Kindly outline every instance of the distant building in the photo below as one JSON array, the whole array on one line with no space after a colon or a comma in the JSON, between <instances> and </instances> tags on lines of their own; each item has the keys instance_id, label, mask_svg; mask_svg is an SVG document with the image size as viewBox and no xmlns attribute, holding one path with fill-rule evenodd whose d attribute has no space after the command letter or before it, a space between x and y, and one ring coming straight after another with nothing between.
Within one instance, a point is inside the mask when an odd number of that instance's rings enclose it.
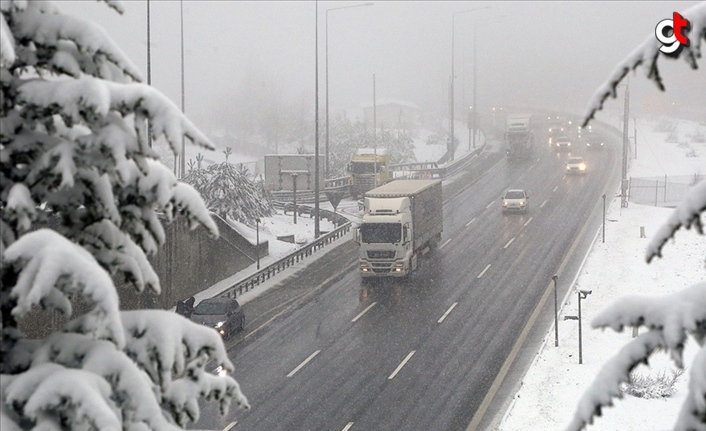
<instances>
[{"instance_id":1,"label":"distant building","mask_svg":"<svg viewBox=\"0 0 706 431\"><path fill-rule=\"evenodd\" d=\"M372 100L361 105L363 109L366 122L372 124L374 119L374 107L375 109L375 120L377 128L388 128L392 129L401 128L408 129L413 127L418 124L421 114L421 110L416 104L405 101L386 98L377 99L374 106Z\"/></svg>"}]
</instances>

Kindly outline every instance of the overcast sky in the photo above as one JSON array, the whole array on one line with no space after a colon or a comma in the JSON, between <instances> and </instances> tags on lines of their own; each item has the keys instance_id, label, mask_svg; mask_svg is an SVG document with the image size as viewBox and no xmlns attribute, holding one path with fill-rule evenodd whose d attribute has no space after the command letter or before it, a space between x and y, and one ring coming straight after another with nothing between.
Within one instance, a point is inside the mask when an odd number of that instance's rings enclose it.
<instances>
[{"instance_id":1,"label":"overcast sky","mask_svg":"<svg viewBox=\"0 0 706 431\"><path fill-rule=\"evenodd\" d=\"M328 13L329 98L331 110L354 109L373 98L373 73L376 81L376 97L410 101L428 110L447 111L452 51L452 16L454 24L456 109L472 104L474 36L475 31L477 108L508 105L537 106L583 112L591 95L623 57L654 32L657 22L671 16L673 11L683 11L698 2L476 2L374 1L371 6L335 10ZM239 87L252 86L295 102L314 105L316 11L318 5L318 27L320 110L324 110L326 73L326 10L365 3L336 1L296 1L183 1L185 109L188 115L206 131L229 119L217 115L229 104L248 104L249 100L238 99ZM181 89L180 1L151 0L151 83L180 105ZM104 28L147 77L147 1L132 0L123 2L126 12L122 17L99 2L58 1L61 11L93 20ZM642 103L702 106L706 88L706 75L702 58L699 71L692 71L681 61L662 61L668 93L662 95L645 77L641 70L631 81L632 107L639 109ZM693 92L695 79L703 83L704 92ZM622 104L611 100L609 108L622 111ZM680 87L679 81L689 79L692 85Z\"/></svg>"}]
</instances>

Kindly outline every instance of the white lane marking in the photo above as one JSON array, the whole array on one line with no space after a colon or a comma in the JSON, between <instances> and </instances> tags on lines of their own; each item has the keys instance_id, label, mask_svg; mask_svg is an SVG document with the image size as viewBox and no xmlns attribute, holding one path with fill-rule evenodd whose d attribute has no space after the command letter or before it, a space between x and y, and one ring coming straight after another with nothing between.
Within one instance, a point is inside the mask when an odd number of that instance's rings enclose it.
<instances>
[{"instance_id":1,"label":"white lane marking","mask_svg":"<svg viewBox=\"0 0 706 431\"><path fill-rule=\"evenodd\" d=\"M319 353L320 353L320 350L317 350L313 353L298 366L287 375L287 377L291 377L307 364L310 361Z\"/></svg>"},{"instance_id":2,"label":"white lane marking","mask_svg":"<svg viewBox=\"0 0 706 431\"><path fill-rule=\"evenodd\" d=\"M439 248L442 248L450 242L452 238L450 238L444 242Z\"/></svg>"},{"instance_id":3,"label":"white lane marking","mask_svg":"<svg viewBox=\"0 0 706 431\"><path fill-rule=\"evenodd\" d=\"M476 219L477 218L474 218L472 219L465 225L466 227L473 223Z\"/></svg>"},{"instance_id":4,"label":"white lane marking","mask_svg":"<svg viewBox=\"0 0 706 431\"><path fill-rule=\"evenodd\" d=\"M506 249L515 239L515 238L514 236L511 240L510 239L503 248Z\"/></svg>"},{"instance_id":5,"label":"white lane marking","mask_svg":"<svg viewBox=\"0 0 706 431\"><path fill-rule=\"evenodd\" d=\"M354 422L350 422L341 430L343 431L347 431L353 426Z\"/></svg>"},{"instance_id":6,"label":"white lane marking","mask_svg":"<svg viewBox=\"0 0 706 431\"><path fill-rule=\"evenodd\" d=\"M388 378L388 380L390 380L394 378L397 374L409 360L415 353L416 351L412 350L414 351L411 351Z\"/></svg>"},{"instance_id":7,"label":"white lane marking","mask_svg":"<svg viewBox=\"0 0 706 431\"><path fill-rule=\"evenodd\" d=\"M235 421L233 422L232 422L227 426L222 430L224 431L228 431L232 429L232 428L239 422Z\"/></svg>"},{"instance_id":8,"label":"white lane marking","mask_svg":"<svg viewBox=\"0 0 706 431\"><path fill-rule=\"evenodd\" d=\"M491 201L485 208L487 209L495 203L495 201Z\"/></svg>"},{"instance_id":9,"label":"white lane marking","mask_svg":"<svg viewBox=\"0 0 706 431\"><path fill-rule=\"evenodd\" d=\"M554 187L553 192L555 192L558 188L560 186L555 186L555 189Z\"/></svg>"},{"instance_id":10,"label":"white lane marking","mask_svg":"<svg viewBox=\"0 0 706 431\"><path fill-rule=\"evenodd\" d=\"M533 218L531 217L527 220L528 221L524 223L523 227L526 227L530 222Z\"/></svg>"},{"instance_id":11,"label":"white lane marking","mask_svg":"<svg viewBox=\"0 0 706 431\"><path fill-rule=\"evenodd\" d=\"M448 315L456 306L458 303L459 302L454 302L446 312L438 319L437 323L442 323L443 321Z\"/></svg>"},{"instance_id":12,"label":"white lane marking","mask_svg":"<svg viewBox=\"0 0 706 431\"><path fill-rule=\"evenodd\" d=\"M373 302L366 308L361 312L354 318L353 317L352 322L355 322L361 317L375 305L376 305L376 302Z\"/></svg>"},{"instance_id":13,"label":"white lane marking","mask_svg":"<svg viewBox=\"0 0 706 431\"><path fill-rule=\"evenodd\" d=\"M491 264L488 264L484 269L477 277L479 280L482 277L491 266Z\"/></svg>"},{"instance_id":14,"label":"white lane marking","mask_svg":"<svg viewBox=\"0 0 706 431\"><path fill-rule=\"evenodd\" d=\"M545 200L540 206L540 208L543 208L546 204L547 202L548 204L548 200Z\"/></svg>"}]
</instances>

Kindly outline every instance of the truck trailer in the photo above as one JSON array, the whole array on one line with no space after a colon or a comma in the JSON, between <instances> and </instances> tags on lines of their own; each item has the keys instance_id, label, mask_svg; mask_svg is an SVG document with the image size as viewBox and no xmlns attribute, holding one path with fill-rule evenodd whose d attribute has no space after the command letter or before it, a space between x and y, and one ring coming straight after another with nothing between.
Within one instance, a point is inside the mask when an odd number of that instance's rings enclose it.
<instances>
[{"instance_id":1,"label":"truck trailer","mask_svg":"<svg viewBox=\"0 0 706 431\"><path fill-rule=\"evenodd\" d=\"M531 114L513 114L507 116L506 123L505 140L507 148L507 157L510 159L522 159L530 156L534 138L532 128Z\"/></svg>"},{"instance_id":2,"label":"truck trailer","mask_svg":"<svg viewBox=\"0 0 706 431\"><path fill-rule=\"evenodd\" d=\"M359 272L364 279L374 277L406 277L418 267L418 258L438 246L443 228L442 185L441 180L396 180L364 193L364 213L361 225L356 232L356 241L359 245Z\"/></svg>"}]
</instances>

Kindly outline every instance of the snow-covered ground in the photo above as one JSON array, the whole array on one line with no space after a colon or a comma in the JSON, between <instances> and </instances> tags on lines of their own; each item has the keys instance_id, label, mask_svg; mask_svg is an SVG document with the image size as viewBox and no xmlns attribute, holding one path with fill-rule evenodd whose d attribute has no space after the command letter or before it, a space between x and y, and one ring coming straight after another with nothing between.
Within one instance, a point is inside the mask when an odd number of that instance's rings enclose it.
<instances>
[{"instance_id":1,"label":"snow-covered ground","mask_svg":"<svg viewBox=\"0 0 706 431\"><path fill-rule=\"evenodd\" d=\"M663 251L664 258L645 264L645 251L650 238L672 213L672 209L632 204L626 208L620 209L620 199L616 198L607 209L605 243L598 237L565 301L559 317L559 347L554 347L554 331L552 327L500 426L501 431L536 429L562 429L568 425L582 395L592 382L603 364L632 338L632 329L619 333L591 329L590 322L593 317L620 297L635 295L661 296L676 292L706 279L706 240L693 230L679 230ZM630 158L629 176L692 175L706 175L706 143L693 141L706 132L706 124L665 119L638 122L638 159ZM644 399L627 395L602 413L587 430L663 430L672 429L686 392L690 364L695 354L695 343L691 339L685 350L686 373L677 379L674 395L668 398ZM645 376L670 375L676 368L664 353L653 356L650 367L640 365L638 372ZM578 326L576 320L564 320L564 315L577 315L577 289L593 291L581 304L583 328L582 338L583 364L578 364ZM676 140L671 132L656 132L655 128L666 121L675 125ZM643 226L646 238L639 237Z\"/></svg>"}]
</instances>

